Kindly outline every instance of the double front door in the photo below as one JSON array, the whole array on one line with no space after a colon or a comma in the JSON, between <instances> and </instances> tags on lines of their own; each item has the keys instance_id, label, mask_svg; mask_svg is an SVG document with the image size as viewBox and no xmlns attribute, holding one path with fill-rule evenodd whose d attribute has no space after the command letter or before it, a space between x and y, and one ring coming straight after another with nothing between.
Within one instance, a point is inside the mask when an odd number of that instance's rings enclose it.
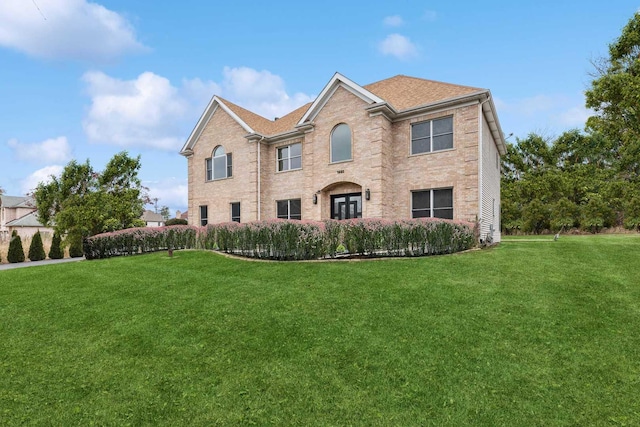
<instances>
[{"instance_id":1,"label":"double front door","mask_svg":"<svg viewBox=\"0 0 640 427\"><path fill-rule=\"evenodd\" d=\"M331 218L333 219L340 220L354 218L362 218L362 193L348 193L350 194L331 195Z\"/></svg>"}]
</instances>

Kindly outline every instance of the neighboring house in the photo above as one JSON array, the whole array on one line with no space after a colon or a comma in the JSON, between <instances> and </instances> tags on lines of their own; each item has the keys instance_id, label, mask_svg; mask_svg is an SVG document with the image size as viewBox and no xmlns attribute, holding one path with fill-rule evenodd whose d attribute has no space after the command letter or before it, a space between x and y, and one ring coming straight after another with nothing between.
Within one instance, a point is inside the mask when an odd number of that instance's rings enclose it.
<instances>
[{"instance_id":1,"label":"neighboring house","mask_svg":"<svg viewBox=\"0 0 640 427\"><path fill-rule=\"evenodd\" d=\"M183 219L188 221L188 211L181 213L179 209L178 211L177 209L175 217L177 219Z\"/></svg>"},{"instance_id":2,"label":"neighboring house","mask_svg":"<svg viewBox=\"0 0 640 427\"><path fill-rule=\"evenodd\" d=\"M38 231L43 232L53 233L53 229L46 227L38 220L35 202L31 197L12 196L0 195L0 241L7 241L14 230L23 238L31 237Z\"/></svg>"},{"instance_id":3,"label":"neighboring house","mask_svg":"<svg viewBox=\"0 0 640 427\"><path fill-rule=\"evenodd\" d=\"M506 153L505 141L498 119L495 106L489 90L432 81L400 75L365 86L358 85L337 72L314 101L278 119L269 120L217 96L213 97L181 151L188 161L188 201L189 223L201 225L227 221L250 221L277 218L312 220L359 218L405 219L423 217L434 217L480 222L480 239L500 240L500 156Z\"/></svg>"},{"instance_id":4,"label":"neighboring house","mask_svg":"<svg viewBox=\"0 0 640 427\"><path fill-rule=\"evenodd\" d=\"M141 218L144 222L145 220L146 227L160 227L164 226L165 222L164 218L159 214L149 210L145 210Z\"/></svg>"}]
</instances>

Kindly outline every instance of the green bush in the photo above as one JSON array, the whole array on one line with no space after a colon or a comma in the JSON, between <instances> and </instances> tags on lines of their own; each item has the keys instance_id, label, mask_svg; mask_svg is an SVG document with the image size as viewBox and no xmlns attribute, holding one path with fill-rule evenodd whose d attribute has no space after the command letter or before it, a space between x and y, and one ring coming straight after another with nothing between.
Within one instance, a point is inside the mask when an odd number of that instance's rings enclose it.
<instances>
[{"instance_id":1,"label":"green bush","mask_svg":"<svg viewBox=\"0 0 640 427\"><path fill-rule=\"evenodd\" d=\"M145 227L125 229L96 235L84 240L84 252L87 259L95 259L129 255L173 249L184 249L195 248L197 231L195 227L179 225L167 227Z\"/></svg>"},{"instance_id":2,"label":"green bush","mask_svg":"<svg viewBox=\"0 0 640 427\"><path fill-rule=\"evenodd\" d=\"M172 218L165 221L165 226L180 225L188 225L188 221L186 219L176 218Z\"/></svg>"},{"instance_id":3,"label":"green bush","mask_svg":"<svg viewBox=\"0 0 640 427\"><path fill-rule=\"evenodd\" d=\"M37 261L44 260L46 257L40 232L39 231L34 234L30 244L28 255L29 260L33 261Z\"/></svg>"},{"instance_id":4,"label":"green bush","mask_svg":"<svg viewBox=\"0 0 640 427\"><path fill-rule=\"evenodd\" d=\"M70 241L69 254L71 258L78 258L83 256L84 254L83 249L82 238L79 236L71 236Z\"/></svg>"},{"instance_id":5,"label":"green bush","mask_svg":"<svg viewBox=\"0 0 640 427\"><path fill-rule=\"evenodd\" d=\"M25 257L21 238L14 229L12 233L8 252L7 259L11 263L17 263L25 261Z\"/></svg>"},{"instance_id":6,"label":"green bush","mask_svg":"<svg viewBox=\"0 0 640 427\"><path fill-rule=\"evenodd\" d=\"M51 247L47 256L51 259L60 259L64 258L64 252L61 246L61 238L58 232L56 231L53 236Z\"/></svg>"}]
</instances>

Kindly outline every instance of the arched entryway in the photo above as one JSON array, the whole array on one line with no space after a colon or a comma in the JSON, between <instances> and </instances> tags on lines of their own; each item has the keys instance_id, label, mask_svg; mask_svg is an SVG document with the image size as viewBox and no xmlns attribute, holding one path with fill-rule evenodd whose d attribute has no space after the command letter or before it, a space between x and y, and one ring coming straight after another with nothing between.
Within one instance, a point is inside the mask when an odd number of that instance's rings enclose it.
<instances>
[{"instance_id":1,"label":"arched entryway","mask_svg":"<svg viewBox=\"0 0 640 427\"><path fill-rule=\"evenodd\" d=\"M340 182L330 184L321 190L322 212L322 218L325 219L329 218L338 220L356 218L361 218L363 210L363 202L362 187L358 184L351 182Z\"/></svg>"}]
</instances>

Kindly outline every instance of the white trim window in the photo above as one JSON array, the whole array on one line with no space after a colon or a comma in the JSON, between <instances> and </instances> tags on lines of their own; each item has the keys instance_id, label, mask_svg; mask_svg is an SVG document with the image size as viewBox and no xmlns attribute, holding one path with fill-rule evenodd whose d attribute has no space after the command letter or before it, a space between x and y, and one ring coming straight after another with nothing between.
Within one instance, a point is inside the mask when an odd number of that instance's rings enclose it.
<instances>
[{"instance_id":1,"label":"white trim window","mask_svg":"<svg viewBox=\"0 0 640 427\"><path fill-rule=\"evenodd\" d=\"M412 192L412 218L422 218L429 217L447 219L453 219L453 188L415 191Z\"/></svg>"},{"instance_id":2,"label":"white trim window","mask_svg":"<svg viewBox=\"0 0 640 427\"><path fill-rule=\"evenodd\" d=\"M334 128L331 134L331 141L330 145L331 155L331 163L333 163L352 160L352 139L350 126L344 123L341 123Z\"/></svg>"},{"instance_id":3,"label":"white trim window","mask_svg":"<svg viewBox=\"0 0 640 427\"><path fill-rule=\"evenodd\" d=\"M211 158L205 159L206 179L208 181L222 179L232 177L232 153L226 153L223 146L217 146L214 150Z\"/></svg>"},{"instance_id":4,"label":"white trim window","mask_svg":"<svg viewBox=\"0 0 640 427\"><path fill-rule=\"evenodd\" d=\"M277 201L277 218L282 219L286 219L301 220L301 199L291 199L285 200Z\"/></svg>"},{"instance_id":5,"label":"white trim window","mask_svg":"<svg viewBox=\"0 0 640 427\"><path fill-rule=\"evenodd\" d=\"M411 154L419 154L451 149L453 148L453 116L447 117L421 122L411 124Z\"/></svg>"},{"instance_id":6,"label":"white trim window","mask_svg":"<svg viewBox=\"0 0 640 427\"><path fill-rule=\"evenodd\" d=\"M279 147L278 146L277 151L278 171L284 171L300 169L302 168L301 158L302 144L300 143L295 143L295 144Z\"/></svg>"}]
</instances>

